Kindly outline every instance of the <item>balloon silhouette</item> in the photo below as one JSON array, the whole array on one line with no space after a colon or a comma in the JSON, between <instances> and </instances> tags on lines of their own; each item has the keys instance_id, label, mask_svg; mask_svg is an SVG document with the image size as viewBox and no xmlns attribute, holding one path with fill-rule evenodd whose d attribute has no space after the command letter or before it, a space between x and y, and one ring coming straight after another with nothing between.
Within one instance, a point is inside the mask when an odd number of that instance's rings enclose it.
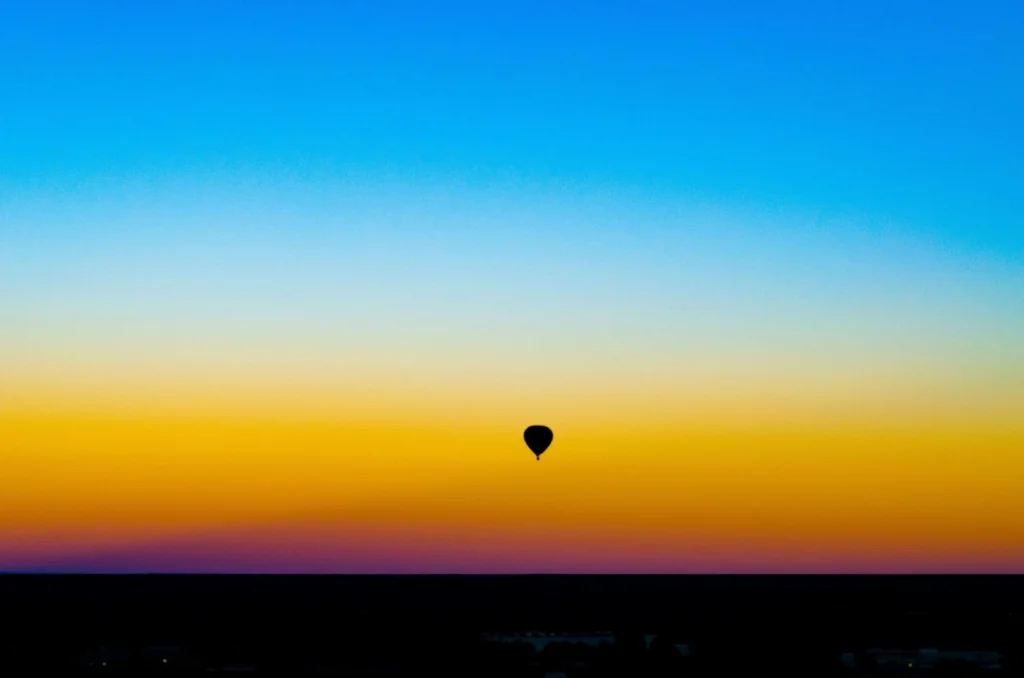
<instances>
[{"instance_id":1,"label":"balloon silhouette","mask_svg":"<svg viewBox=\"0 0 1024 678\"><path fill-rule=\"evenodd\" d=\"M524 433L524 439L527 445L536 456L539 462L540 456L550 445L553 439L553 432L547 426L534 425L527 428Z\"/></svg>"}]
</instances>

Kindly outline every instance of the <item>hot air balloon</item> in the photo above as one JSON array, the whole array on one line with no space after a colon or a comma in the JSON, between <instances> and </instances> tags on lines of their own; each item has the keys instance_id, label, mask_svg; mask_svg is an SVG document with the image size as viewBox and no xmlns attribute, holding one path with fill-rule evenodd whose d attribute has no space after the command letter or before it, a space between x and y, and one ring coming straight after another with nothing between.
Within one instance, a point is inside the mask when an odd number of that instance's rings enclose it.
<instances>
[{"instance_id":1,"label":"hot air balloon","mask_svg":"<svg viewBox=\"0 0 1024 678\"><path fill-rule=\"evenodd\" d=\"M549 427L538 425L534 425L527 428L524 433L524 439L527 445L536 456L539 462L540 456L550 445L553 439L553 433Z\"/></svg>"}]
</instances>

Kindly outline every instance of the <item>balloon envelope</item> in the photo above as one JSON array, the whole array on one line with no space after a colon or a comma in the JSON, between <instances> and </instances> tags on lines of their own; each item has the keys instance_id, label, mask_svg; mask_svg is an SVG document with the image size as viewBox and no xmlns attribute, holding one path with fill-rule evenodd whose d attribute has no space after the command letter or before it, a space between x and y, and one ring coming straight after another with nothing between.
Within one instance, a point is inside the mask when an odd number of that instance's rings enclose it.
<instances>
[{"instance_id":1,"label":"balloon envelope","mask_svg":"<svg viewBox=\"0 0 1024 678\"><path fill-rule=\"evenodd\" d=\"M550 445L553 439L553 433L549 427L536 425L527 428L524 433L524 439L527 445L539 460L540 456Z\"/></svg>"}]
</instances>

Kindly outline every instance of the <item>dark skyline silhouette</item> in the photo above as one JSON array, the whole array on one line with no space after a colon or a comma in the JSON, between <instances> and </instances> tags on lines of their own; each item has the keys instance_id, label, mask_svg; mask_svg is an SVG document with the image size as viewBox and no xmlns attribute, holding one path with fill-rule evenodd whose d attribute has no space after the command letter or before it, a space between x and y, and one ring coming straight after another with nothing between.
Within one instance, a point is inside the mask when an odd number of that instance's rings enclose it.
<instances>
[{"instance_id":1,"label":"dark skyline silhouette","mask_svg":"<svg viewBox=\"0 0 1024 678\"><path fill-rule=\"evenodd\" d=\"M540 670L579 676L716 676L765 674L795 676L860 675L888 655L872 653L875 648L912 651L930 648L999 652L1003 675L1019 675L1024 577L862 577L422 576L34 576L0 575L0 596L8 619L16 621L1 641L8 660L21 666L64 670L89 653L104 652L128 672L186 672L197 666L252 666L262 675L300 674L317 668L351 674L394 666L410 676L440 671L449 675L529 676ZM546 643L494 642L492 631L528 631L559 634ZM943 673L971 672L977 661L954 656L943 660ZM612 642L572 642L596 631ZM858 675L839 660L844 654L857 657Z\"/></svg>"}]
</instances>

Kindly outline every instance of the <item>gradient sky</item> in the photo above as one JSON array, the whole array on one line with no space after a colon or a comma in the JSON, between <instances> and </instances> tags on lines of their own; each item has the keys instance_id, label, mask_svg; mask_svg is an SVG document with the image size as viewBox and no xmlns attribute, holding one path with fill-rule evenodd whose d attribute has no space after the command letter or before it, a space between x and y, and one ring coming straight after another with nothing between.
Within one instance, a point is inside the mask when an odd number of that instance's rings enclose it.
<instances>
[{"instance_id":1,"label":"gradient sky","mask_svg":"<svg viewBox=\"0 0 1024 678\"><path fill-rule=\"evenodd\" d=\"M0 11L0 570L119 572L1024 572L1024 40L1024 7L1015 2L536 2L40 2ZM525 448L521 430L537 422L553 427L556 439L539 464Z\"/></svg>"}]
</instances>

